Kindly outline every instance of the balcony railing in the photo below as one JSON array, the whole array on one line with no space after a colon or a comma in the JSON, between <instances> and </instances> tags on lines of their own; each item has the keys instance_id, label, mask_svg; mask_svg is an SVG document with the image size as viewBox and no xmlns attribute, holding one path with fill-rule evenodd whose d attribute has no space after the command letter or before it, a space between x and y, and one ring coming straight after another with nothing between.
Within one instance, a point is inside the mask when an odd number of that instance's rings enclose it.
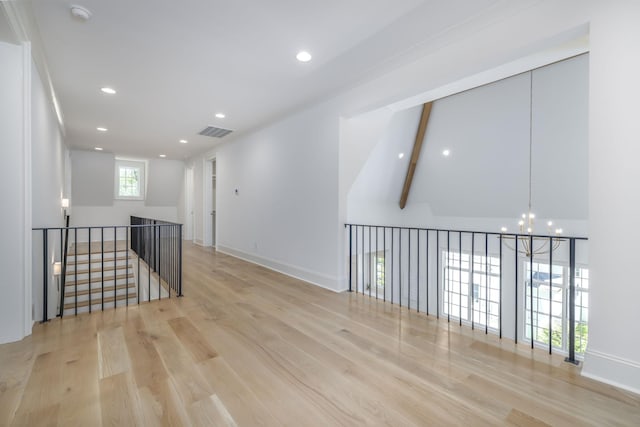
<instances>
[{"instance_id":1,"label":"balcony railing","mask_svg":"<svg viewBox=\"0 0 640 427\"><path fill-rule=\"evenodd\" d=\"M548 349L549 353L558 352L568 355L566 360L575 363L585 349L588 331L588 298L589 278L587 260L588 240L582 237L537 235L375 225L345 224L348 235L348 253L349 291L363 294L431 315L497 335Z\"/></svg>"},{"instance_id":2,"label":"balcony railing","mask_svg":"<svg viewBox=\"0 0 640 427\"><path fill-rule=\"evenodd\" d=\"M33 282L42 284L40 295L34 295L34 300L42 310L34 313L34 319L47 322L52 312L58 317L137 304L142 302L182 295L182 225L163 221L132 217L130 225L83 227L33 228L34 257ZM38 252L42 254L40 260L36 261Z\"/></svg>"}]
</instances>

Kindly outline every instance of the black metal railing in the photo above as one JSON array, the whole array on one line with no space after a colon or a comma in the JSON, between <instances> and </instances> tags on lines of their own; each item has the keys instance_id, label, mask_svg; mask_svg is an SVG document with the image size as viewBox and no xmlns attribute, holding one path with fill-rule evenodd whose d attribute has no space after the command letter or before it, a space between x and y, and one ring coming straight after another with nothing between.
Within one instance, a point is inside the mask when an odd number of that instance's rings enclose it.
<instances>
[{"instance_id":1,"label":"black metal railing","mask_svg":"<svg viewBox=\"0 0 640 427\"><path fill-rule=\"evenodd\" d=\"M178 295L182 297L182 262L182 225L153 219L130 216L132 229L131 236L131 249L151 267L168 286L172 290Z\"/></svg>"},{"instance_id":2,"label":"black metal railing","mask_svg":"<svg viewBox=\"0 0 640 427\"><path fill-rule=\"evenodd\" d=\"M348 273L349 291L367 295L437 317L446 316L447 321L482 329L488 333L530 343L531 347L544 346L550 352L566 353L568 362L576 363L576 354L584 353L588 332L588 283L587 238L556 235L538 235L375 225L345 224L348 234Z\"/></svg>"},{"instance_id":3,"label":"black metal railing","mask_svg":"<svg viewBox=\"0 0 640 427\"><path fill-rule=\"evenodd\" d=\"M42 253L42 262L34 263L33 276L34 283L42 282L41 312L35 313L34 320L49 321L49 313L55 313L59 317L67 315L119 307L174 296L182 296L182 225L161 221L121 226L33 228L34 253Z\"/></svg>"}]
</instances>

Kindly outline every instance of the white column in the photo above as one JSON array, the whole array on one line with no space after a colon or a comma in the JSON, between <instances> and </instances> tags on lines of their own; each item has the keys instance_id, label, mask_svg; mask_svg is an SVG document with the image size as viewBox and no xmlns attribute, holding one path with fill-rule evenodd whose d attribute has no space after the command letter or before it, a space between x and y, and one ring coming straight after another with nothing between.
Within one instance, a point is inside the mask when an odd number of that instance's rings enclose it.
<instances>
[{"instance_id":1,"label":"white column","mask_svg":"<svg viewBox=\"0 0 640 427\"><path fill-rule=\"evenodd\" d=\"M2 209L0 209L0 219L2 226L2 236L0 240L0 269L2 276L0 283L0 343L20 340L31 332L31 222L30 167L31 163L30 142L30 82L30 44L16 45L0 42L0 117L0 172Z\"/></svg>"},{"instance_id":2,"label":"white column","mask_svg":"<svg viewBox=\"0 0 640 427\"><path fill-rule=\"evenodd\" d=\"M638 250L640 242L640 229L637 225L640 218L640 53L640 2L629 0L599 2L592 16L590 40L591 45L590 64L590 127L589 156L590 286L589 341L583 371L584 375L640 393L640 339L638 333L640 322L640 254Z\"/></svg>"}]
</instances>

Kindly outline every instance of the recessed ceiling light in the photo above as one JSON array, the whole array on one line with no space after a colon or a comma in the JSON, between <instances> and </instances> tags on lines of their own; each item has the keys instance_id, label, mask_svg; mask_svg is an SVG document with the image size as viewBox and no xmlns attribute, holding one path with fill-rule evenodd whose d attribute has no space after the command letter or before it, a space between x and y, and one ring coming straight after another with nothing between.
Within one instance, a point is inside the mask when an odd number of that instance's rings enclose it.
<instances>
[{"instance_id":1,"label":"recessed ceiling light","mask_svg":"<svg viewBox=\"0 0 640 427\"><path fill-rule=\"evenodd\" d=\"M112 95L115 94L116 94L116 90L112 89L114 88L106 87L102 87L101 90L103 93Z\"/></svg>"},{"instance_id":2,"label":"recessed ceiling light","mask_svg":"<svg viewBox=\"0 0 640 427\"><path fill-rule=\"evenodd\" d=\"M404 152L403 154L402 152L398 154L398 158L401 159L404 157Z\"/></svg>"},{"instance_id":3,"label":"recessed ceiling light","mask_svg":"<svg viewBox=\"0 0 640 427\"><path fill-rule=\"evenodd\" d=\"M96 129L101 132L105 132L109 130L108 129L103 127L97 127Z\"/></svg>"},{"instance_id":4,"label":"recessed ceiling light","mask_svg":"<svg viewBox=\"0 0 640 427\"><path fill-rule=\"evenodd\" d=\"M311 54L309 52L305 51L301 51L296 55L296 59L301 62L309 62L312 58Z\"/></svg>"},{"instance_id":5,"label":"recessed ceiling light","mask_svg":"<svg viewBox=\"0 0 640 427\"><path fill-rule=\"evenodd\" d=\"M189 143L188 142L188 141L184 139L179 140L179 142L183 144Z\"/></svg>"},{"instance_id":6,"label":"recessed ceiling light","mask_svg":"<svg viewBox=\"0 0 640 427\"><path fill-rule=\"evenodd\" d=\"M166 158L166 155L164 154L160 154L159 157L162 158Z\"/></svg>"},{"instance_id":7,"label":"recessed ceiling light","mask_svg":"<svg viewBox=\"0 0 640 427\"><path fill-rule=\"evenodd\" d=\"M501 232L506 232L508 231L507 227L503 227L505 226L501 227Z\"/></svg>"},{"instance_id":8,"label":"recessed ceiling light","mask_svg":"<svg viewBox=\"0 0 640 427\"><path fill-rule=\"evenodd\" d=\"M98 151L103 151L103 148L99 147L95 147L95 150Z\"/></svg>"},{"instance_id":9,"label":"recessed ceiling light","mask_svg":"<svg viewBox=\"0 0 640 427\"><path fill-rule=\"evenodd\" d=\"M216 112L215 117L218 118L222 119L226 117L227 116L223 113L217 113Z\"/></svg>"},{"instance_id":10,"label":"recessed ceiling light","mask_svg":"<svg viewBox=\"0 0 640 427\"><path fill-rule=\"evenodd\" d=\"M449 149L446 149L442 151L442 155L446 157L448 157L451 153Z\"/></svg>"}]
</instances>

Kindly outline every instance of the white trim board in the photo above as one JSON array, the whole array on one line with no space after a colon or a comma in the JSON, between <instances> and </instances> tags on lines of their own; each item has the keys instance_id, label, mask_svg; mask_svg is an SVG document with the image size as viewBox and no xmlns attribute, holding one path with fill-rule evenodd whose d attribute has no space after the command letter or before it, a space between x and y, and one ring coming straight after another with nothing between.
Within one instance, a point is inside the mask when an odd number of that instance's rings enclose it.
<instances>
[{"instance_id":1,"label":"white trim board","mask_svg":"<svg viewBox=\"0 0 640 427\"><path fill-rule=\"evenodd\" d=\"M622 358L609 354L595 350L586 349L585 360L581 374L588 378L629 391L640 395L640 364L634 361Z\"/></svg>"},{"instance_id":2,"label":"white trim board","mask_svg":"<svg viewBox=\"0 0 640 427\"><path fill-rule=\"evenodd\" d=\"M301 280L319 287L338 293L346 292L349 288L341 288L340 285L341 280L339 278L330 276L303 268L284 263L264 257L252 254L239 250L221 245L218 245L217 251L261 266L296 279Z\"/></svg>"}]
</instances>

